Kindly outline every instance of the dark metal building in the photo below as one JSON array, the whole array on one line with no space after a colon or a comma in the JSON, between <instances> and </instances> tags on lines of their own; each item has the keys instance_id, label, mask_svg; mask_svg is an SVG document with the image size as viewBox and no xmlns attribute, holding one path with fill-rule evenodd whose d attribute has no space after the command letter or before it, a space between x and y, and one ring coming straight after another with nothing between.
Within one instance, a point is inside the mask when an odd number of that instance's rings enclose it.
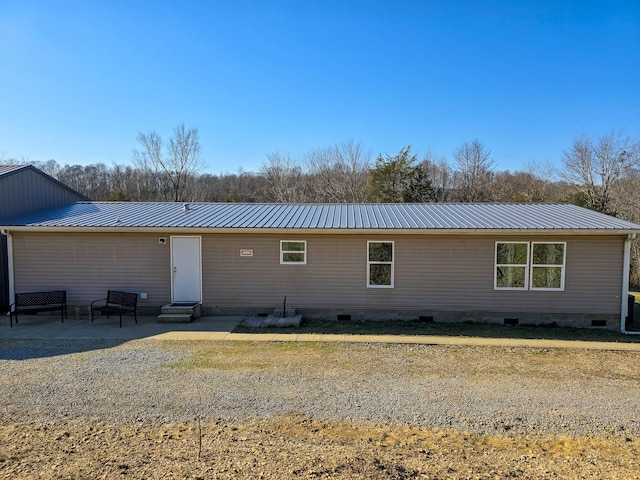
<instances>
[{"instance_id":1,"label":"dark metal building","mask_svg":"<svg viewBox=\"0 0 640 480\"><path fill-rule=\"evenodd\" d=\"M9 219L40 211L56 208L89 199L31 165L0 165L0 223ZM7 240L5 236L0 234L0 312L6 312L11 302L8 291L8 277Z\"/></svg>"}]
</instances>

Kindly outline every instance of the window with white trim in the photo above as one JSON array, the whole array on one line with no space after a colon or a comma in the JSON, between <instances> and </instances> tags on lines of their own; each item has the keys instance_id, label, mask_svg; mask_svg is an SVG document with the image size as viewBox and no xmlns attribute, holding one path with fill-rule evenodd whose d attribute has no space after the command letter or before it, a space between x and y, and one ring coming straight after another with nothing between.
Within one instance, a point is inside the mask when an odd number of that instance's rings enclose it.
<instances>
[{"instance_id":1,"label":"window with white trim","mask_svg":"<svg viewBox=\"0 0 640 480\"><path fill-rule=\"evenodd\" d=\"M367 244L367 287L376 288L393 288L394 284L394 242L368 241Z\"/></svg>"},{"instance_id":2,"label":"window with white trim","mask_svg":"<svg viewBox=\"0 0 640 480\"><path fill-rule=\"evenodd\" d=\"M566 254L566 243L556 243L532 242L531 267L531 290L564 290L564 278Z\"/></svg>"},{"instance_id":3,"label":"window with white trim","mask_svg":"<svg viewBox=\"0 0 640 480\"><path fill-rule=\"evenodd\" d=\"M564 290L564 283L566 256L566 242L496 242L494 288L498 290Z\"/></svg>"},{"instance_id":4,"label":"window with white trim","mask_svg":"<svg viewBox=\"0 0 640 480\"><path fill-rule=\"evenodd\" d=\"M495 288L500 289L519 290L528 288L529 242L496 242L496 249Z\"/></svg>"},{"instance_id":5,"label":"window with white trim","mask_svg":"<svg viewBox=\"0 0 640 480\"><path fill-rule=\"evenodd\" d=\"M306 245L306 241L287 241L285 240L280 242L280 264L306 264L306 254L307 250Z\"/></svg>"}]
</instances>

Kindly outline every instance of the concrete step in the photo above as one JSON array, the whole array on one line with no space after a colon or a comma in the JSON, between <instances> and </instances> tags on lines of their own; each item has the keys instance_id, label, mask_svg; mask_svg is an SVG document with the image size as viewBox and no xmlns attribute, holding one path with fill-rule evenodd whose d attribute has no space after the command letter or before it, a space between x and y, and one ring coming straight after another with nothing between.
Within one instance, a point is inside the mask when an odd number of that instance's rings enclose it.
<instances>
[{"instance_id":1,"label":"concrete step","mask_svg":"<svg viewBox=\"0 0 640 480\"><path fill-rule=\"evenodd\" d=\"M290 327L299 327L302 319L302 315L301 314L297 315L288 316L283 318L277 315L270 315L265 318L264 322L264 326Z\"/></svg>"},{"instance_id":2,"label":"concrete step","mask_svg":"<svg viewBox=\"0 0 640 480\"><path fill-rule=\"evenodd\" d=\"M158 323L188 323L192 322L193 318L190 313L165 313L158 315Z\"/></svg>"},{"instance_id":3,"label":"concrete step","mask_svg":"<svg viewBox=\"0 0 640 480\"><path fill-rule=\"evenodd\" d=\"M197 303L189 304L171 303L161 307L162 314L190 314L193 318L197 318L201 316L201 305Z\"/></svg>"},{"instance_id":4,"label":"concrete step","mask_svg":"<svg viewBox=\"0 0 640 480\"><path fill-rule=\"evenodd\" d=\"M274 309L273 316L275 316L280 318L285 317L291 317L296 316L296 309L292 307L287 307L286 310L286 315L283 315L283 309L284 308L281 307Z\"/></svg>"}]
</instances>

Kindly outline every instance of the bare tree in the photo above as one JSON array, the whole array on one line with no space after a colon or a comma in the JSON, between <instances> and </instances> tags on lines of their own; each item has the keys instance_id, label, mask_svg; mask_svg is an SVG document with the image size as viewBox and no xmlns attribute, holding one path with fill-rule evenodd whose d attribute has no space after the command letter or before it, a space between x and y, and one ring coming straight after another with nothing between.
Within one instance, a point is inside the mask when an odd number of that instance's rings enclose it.
<instances>
[{"instance_id":1,"label":"bare tree","mask_svg":"<svg viewBox=\"0 0 640 480\"><path fill-rule=\"evenodd\" d=\"M136 138L142 147L140 151L134 150L134 164L144 172L151 172L155 174L155 182L161 196L166 200L175 202L189 200L189 189L193 178L205 165L201 154L198 129L185 129L183 124L174 129L173 136L169 139L169 143L165 146L160 135L153 131L146 134L139 132Z\"/></svg>"},{"instance_id":2,"label":"bare tree","mask_svg":"<svg viewBox=\"0 0 640 480\"><path fill-rule=\"evenodd\" d=\"M31 162L27 160L22 163L26 164L30 164L39 169L45 173L57 179L60 173L62 168L53 158L45 162L41 162L37 161Z\"/></svg>"},{"instance_id":3,"label":"bare tree","mask_svg":"<svg viewBox=\"0 0 640 480\"><path fill-rule=\"evenodd\" d=\"M287 155L285 156L276 152L267 156L261 167L260 171L265 181L265 200L280 203L289 203L302 202L306 200L305 190L305 180L301 168L297 162Z\"/></svg>"},{"instance_id":4,"label":"bare tree","mask_svg":"<svg viewBox=\"0 0 640 480\"><path fill-rule=\"evenodd\" d=\"M494 200L504 202L540 202L544 201L542 194L542 185L532 173L519 171L512 173L509 171L504 171L495 173L492 191Z\"/></svg>"},{"instance_id":5,"label":"bare tree","mask_svg":"<svg viewBox=\"0 0 640 480\"><path fill-rule=\"evenodd\" d=\"M499 172L494 175L493 190L494 200L514 202L543 202L565 200L568 192L569 196L574 192L570 187L557 181L557 168L549 162L541 163L530 160L524 164L524 170L512 173L508 171Z\"/></svg>"},{"instance_id":6,"label":"bare tree","mask_svg":"<svg viewBox=\"0 0 640 480\"><path fill-rule=\"evenodd\" d=\"M612 190L616 184L634 169L640 165L640 148L637 142L632 142L621 130L617 130L597 138L582 134L576 137L569 149L563 152L564 177L582 188L587 208L606 213L614 213L610 207Z\"/></svg>"},{"instance_id":7,"label":"bare tree","mask_svg":"<svg viewBox=\"0 0 640 480\"><path fill-rule=\"evenodd\" d=\"M550 162L537 162L533 160L530 160L524 163L524 172L530 174L532 179L531 189L535 191L535 197L540 201L544 202L549 201L553 201L553 195L554 187L557 183L559 173L556 165Z\"/></svg>"},{"instance_id":8,"label":"bare tree","mask_svg":"<svg viewBox=\"0 0 640 480\"><path fill-rule=\"evenodd\" d=\"M490 187L494 177L494 161L490 158L491 152L478 138L474 140L462 143L454 152L454 157L456 164L456 171L454 175L454 181L456 185L459 200L465 202L489 201L491 196Z\"/></svg>"},{"instance_id":9,"label":"bare tree","mask_svg":"<svg viewBox=\"0 0 640 480\"><path fill-rule=\"evenodd\" d=\"M32 162L26 157L22 156L20 160L14 157L9 157L5 151L0 151L0 164L11 165L27 165L31 164L39 168L39 167L35 164L39 162Z\"/></svg>"},{"instance_id":10,"label":"bare tree","mask_svg":"<svg viewBox=\"0 0 640 480\"><path fill-rule=\"evenodd\" d=\"M632 171L622 179L613 187L611 197L610 210L615 211L618 216L636 223L640 223L640 170ZM640 239L635 239L631 245L631 265L630 282L634 289L640 288Z\"/></svg>"},{"instance_id":11,"label":"bare tree","mask_svg":"<svg viewBox=\"0 0 640 480\"><path fill-rule=\"evenodd\" d=\"M366 152L361 144L349 140L328 148L314 150L306 155L305 162L312 186L310 194L312 200L321 202L352 203L362 202L366 197L367 182L370 165L370 153Z\"/></svg>"}]
</instances>

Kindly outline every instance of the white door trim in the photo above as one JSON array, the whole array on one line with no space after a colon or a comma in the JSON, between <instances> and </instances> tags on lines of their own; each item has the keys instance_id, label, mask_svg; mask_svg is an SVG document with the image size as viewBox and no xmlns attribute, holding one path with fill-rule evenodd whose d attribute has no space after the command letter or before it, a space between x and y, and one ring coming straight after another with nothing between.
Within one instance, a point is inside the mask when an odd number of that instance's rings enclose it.
<instances>
[{"instance_id":1,"label":"white door trim","mask_svg":"<svg viewBox=\"0 0 640 480\"><path fill-rule=\"evenodd\" d=\"M170 237L171 246L170 249L170 264L171 286L171 302L190 301L196 301L201 303L203 298L202 291L202 236L175 235ZM198 281L198 294L199 298L195 299L175 299L175 277L174 273L177 266L174 263L174 249L175 245L174 239L178 239L181 238L189 238L198 240L198 272L194 272Z\"/></svg>"}]
</instances>

